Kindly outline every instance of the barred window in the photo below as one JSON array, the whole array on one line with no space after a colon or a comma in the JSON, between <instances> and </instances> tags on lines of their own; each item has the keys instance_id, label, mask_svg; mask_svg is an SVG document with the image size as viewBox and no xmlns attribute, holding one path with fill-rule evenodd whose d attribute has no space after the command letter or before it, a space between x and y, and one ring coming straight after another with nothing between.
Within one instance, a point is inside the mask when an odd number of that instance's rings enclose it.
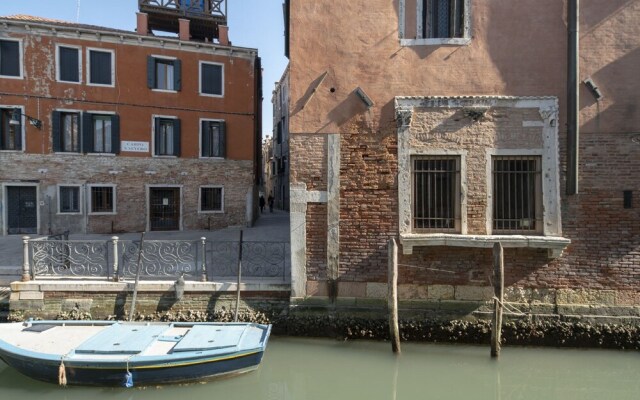
<instances>
[{"instance_id":1,"label":"barred window","mask_svg":"<svg viewBox=\"0 0 640 400\"><path fill-rule=\"evenodd\" d=\"M460 157L427 156L413 157L412 185L413 193L412 210L413 229L417 231L460 232Z\"/></svg>"},{"instance_id":2,"label":"barred window","mask_svg":"<svg viewBox=\"0 0 640 400\"><path fill-rule=\"evenodd\" d=\"M59 191L59 213L80 213L80 202L79 198L80 188L77 186L60 186Z\"/></svg>"},{"instance_id":3,"label":"barred window","mask_svg":"<svg viewBox=\"0 0 640 400\"><path fill-rule=\"evenodd\" d=\"M494 156L492 160L493 180L493 233L521 233L542 232L541 156Z\"/></svg>"},{"instance_id":4,"label":"barred window","mask_svg":"<svg viewBox=\"0 0 640 400\"><path fill-rule=\"evenodd\" d=\"M201 204L200 211L207 212L218 212L223 211L223 187L201 187Z\"/></svg>"},{"instance_id":5,"label":"barred window","mask_svg":"<svg viewBox=\"0 0 640 400\"><path fill-rule=\"evenodd\" d=\"M422 38L460 38L464 36L464 0L422 0Z\"/></svg>"},{"instance_id":6,"label":"barred window","mask_svg":"<svg viewBox=\"0 0 640 400\"><path fill-rule=\"evenodd\" d=\"M115 212L115 191L114 187L110 186L92 186L90 189L91 201L90 201L92 213L111 213Z\"/></svg>"}]
</instances>

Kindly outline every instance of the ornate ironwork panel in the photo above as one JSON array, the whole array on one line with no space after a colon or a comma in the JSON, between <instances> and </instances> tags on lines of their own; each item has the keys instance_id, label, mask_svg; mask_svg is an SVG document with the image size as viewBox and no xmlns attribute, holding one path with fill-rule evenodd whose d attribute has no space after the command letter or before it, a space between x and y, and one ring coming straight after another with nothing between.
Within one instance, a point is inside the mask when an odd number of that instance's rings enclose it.
<instances>
[{"instance_id":1,"label":"ornate ironwork panel","mask_svg":"<svg viewBox=\"0 0 640 400\"><path fill-rule=\"evenodd\" d=\"M200 14L224 17L226 13L226 7L225 0L139 0L139 6L143 9L146 7L156 7L169 10L176 10L183 14Z\"/></svg>"},{"instance_id":2,"label":"ornate ironwork panel","mask_svg":"<svg viewBox=\"0 0 640 400\"><path fill-rule=\"evenodd\" d=\"M175 279L182 274L188 277L195 277L198 273L198 249L199 241L179 241L145 240L143 243L142 253L140 255L140 275L141 279L149 278L160 279ZM122 242L122 259L120 271L121 275L127 278L135 278L137 273L140 241L124 242Z\"/></svg>"},{"instance_id":3,"label":"ornate ironwork panel","mask_svg":"<svg viewBox=\"0 0 640 400\"><path fill-rule=\"evenodd\" d=\"M281 278L286 279L287 243L279 242L243 242L242 276L248 278ZM237 277L238 271L239 260L238 242L207 242L207 249L206 260L208 275L209 279Z\"/></svg>"},{"instance_id":4,"label":"ornate ironwork panel","mask_svg":"<svg viewBox=\"0 0 640 400\"><path fill-rule=\"evenodd\" d=\"M29 244L32 256L33 277L54 276L85 277L109 277L109 265L108 242L102 241L76 241L54 240L31 240Z\"/></svg>"}]
</instances>

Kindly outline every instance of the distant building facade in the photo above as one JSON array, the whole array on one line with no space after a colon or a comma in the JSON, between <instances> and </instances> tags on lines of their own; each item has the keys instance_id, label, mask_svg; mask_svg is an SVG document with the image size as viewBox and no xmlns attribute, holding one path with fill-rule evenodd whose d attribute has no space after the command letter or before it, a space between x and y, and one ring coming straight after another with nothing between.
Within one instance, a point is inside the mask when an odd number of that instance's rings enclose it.
<instances>
[{"instance_id":1,"label":"distant building facade","mask_svg":"<svg viewBox=\"0 0 640 400\"><path fill-rule=\"evenodd\" d=\"M2 234L47 234L65 231L95 233L159 230L206 229L251 223L257 209L261 137L261 68L257 50L230 46L224 21L217 15L213 24L206 14L203 19L165 16L162 9L138 13L137 33L24 16L2 17L0 37L0 110L2 119L0 149L0 225ZM170 29L157 21L175 22L177 38L153 36L154 28ZM39 121L37 128L30 121Z\"/></svg>"},{"instance_id":2,"label":"distant building facade","mask_svg":"<svg viewBox=\"0 0 640 400\"><path fill-rule=\"evenodd\" d=\"M309 298L354 306L383 303L387 293L388 241L395 238L400 246L399 299L434 312L478 313L493 295L491 247L499 241L505 248L507 300L534 314L640 316L640 210L638 199L640 172L640 84L635 76L640 60L640 1L581 0L578 20L574 1L507 0L396 0L303 2L286 0L285 5L289 87L292 268L292 299L302 305ZM580 37L579 46L574 52L570 37Z\"/></svg>"},{"instance_id":3,"label":"distant building facade","mask_svg":"<svg viewBox=\"0 0 640 400\"><path fill-rule=\"evenodd\" d=\"M288 68L280 80L276 85L272 95L273 111L273 128L272 151L270 155L271 165L270 169L271 173L271 186L274 199L274 207L278 209L289 211L289 203L290 199L289 190L289 173L290 169L289 146L289 107L288 103L289 93L289 87Z\"/></svg>"}]
</instances>

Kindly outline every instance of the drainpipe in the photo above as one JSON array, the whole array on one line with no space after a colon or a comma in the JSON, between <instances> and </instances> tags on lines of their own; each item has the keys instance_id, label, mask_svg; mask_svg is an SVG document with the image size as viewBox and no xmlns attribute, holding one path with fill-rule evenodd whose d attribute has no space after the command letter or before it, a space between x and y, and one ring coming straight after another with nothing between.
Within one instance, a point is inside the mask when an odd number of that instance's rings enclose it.
<instances>
[{"instance_id":1,"label":"drainpipe","mask_svg":"<svg viewBox=\"0 0 640 400\"><path fill-rule=\"evenodd\" d=\"M574 195L578 193L578 175L579 153L579 83L578 79L579 69L579 0L568 0L568 62L567 85L567 117L568 121L567 138L567 178L566 195Z\"/></svg>"}]
</instances>

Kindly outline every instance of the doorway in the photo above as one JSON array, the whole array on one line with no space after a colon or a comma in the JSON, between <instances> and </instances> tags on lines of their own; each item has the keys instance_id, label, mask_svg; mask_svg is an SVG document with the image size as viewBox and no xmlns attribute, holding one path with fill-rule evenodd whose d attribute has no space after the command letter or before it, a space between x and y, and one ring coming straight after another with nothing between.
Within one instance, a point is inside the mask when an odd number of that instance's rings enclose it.
<instances>
[{"instance_id":1,"label":"doorway","mask_svg":"<svg viewBox=\"0 0 640 400\"><path fill-rule=\"evenodd\" d=\"M150 197L149 201L150 207L150 231L168 231L180 229L180 188L154 187L149 190Z\"/></svg>"},{"instance_id":2,"label":"doorway","mask_svg":"<svg viewBox=\"0 0 640 400\"><path fill-rule=\"evenodd\" d=\"M33 186L7 186L7 234L37 234L38 215L37 198L37 188Z\"/></svg>"}]
</instances>

